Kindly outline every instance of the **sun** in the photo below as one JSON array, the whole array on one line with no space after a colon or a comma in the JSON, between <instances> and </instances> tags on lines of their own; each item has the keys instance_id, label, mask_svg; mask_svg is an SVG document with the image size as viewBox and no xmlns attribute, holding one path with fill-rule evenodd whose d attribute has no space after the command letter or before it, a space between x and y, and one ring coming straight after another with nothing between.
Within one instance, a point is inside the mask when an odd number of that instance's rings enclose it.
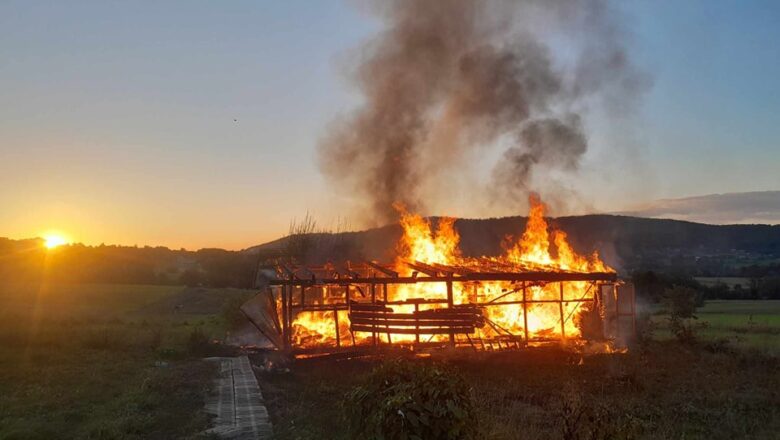
<instances>
[{"instance_id":1,"label":"sun","mask_svg":"<svg viewBox=\"0 0 780 440\"><path fill-rule=\"evenodd\" d=\"M68 244L69 240L62 235L58 234L48 234L43 237L44 239L44 246L48 249L52 249L62 245Z\"/></svg>"}]
</instances>

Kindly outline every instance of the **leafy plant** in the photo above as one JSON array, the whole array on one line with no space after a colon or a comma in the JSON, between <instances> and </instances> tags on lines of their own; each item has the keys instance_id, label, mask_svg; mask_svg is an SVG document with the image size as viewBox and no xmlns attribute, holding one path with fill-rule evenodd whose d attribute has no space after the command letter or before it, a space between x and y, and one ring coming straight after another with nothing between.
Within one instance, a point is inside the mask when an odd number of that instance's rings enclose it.
<instances>
[{"instance_id":1,"label":"leafy plant","mask_svg":"<svg viewBox=\"0 0 780 440\"><path fill-rule=\"evenodd\" d=\"M698 319L695 313L700 301L699 296L697 291L691 288L682 286L675 286L670 289L666 289L664 296L665 303L669 313L669 319L670 329L677 339L683 343L691 343L695 342L695 329L693 321Z\"/></svg>"},{"instance_id":2,"label":"leafy plant","mask_svg":"<svg viewBox=\"0 0 780 440\"><path fill-rule=\"evenodd\" d=\"M464 439L473 435L475 427L474 406L469 388L461 375L449 368L439 365L424 364L401 360L394 360L381 365L366 377L363 382L347 395L346 408L352 437L356 439L370 438L380 440Z\"/></svg>"},{"instance_id":3,"label":"leafy plant","mask_svg":"<svg viewBox=\"0 0 780 440\"><path fill-rule=\"evenodd\" d=\"M204 356L209 350L210 342L209 338L203 330L199 327L195 327L188 336L187 341L187 350L190 355L197 356Z\"/></svg>"}]
</instances>

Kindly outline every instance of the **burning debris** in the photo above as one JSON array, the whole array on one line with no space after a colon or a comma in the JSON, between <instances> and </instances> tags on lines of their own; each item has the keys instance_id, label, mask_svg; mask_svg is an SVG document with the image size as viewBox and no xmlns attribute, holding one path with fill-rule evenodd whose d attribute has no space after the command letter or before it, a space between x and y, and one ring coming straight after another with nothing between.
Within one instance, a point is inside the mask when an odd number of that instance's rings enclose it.
<instances>
[{"instance_id":1,"label":"burning debris","mask_svg":"<svg viewBox=\"0 0 780 440\"><path fill-rule=\"evenodd\" d=\"M428 221L399 207L403 230L395 263L386 265L374 262L331 264L316 268L279 265L276 276L267 280L273 291L267 302L268 316L261 329L264 333L279 332L269 337L281 348L317 349L380 344L409 345L467 345L482 349L521 347L540 342L577 340L594 335L616 337L633 329L633 292L619 281L615 272L594 253L589 256L579 255L571 248L563 231L549 231L544 215L545 207L537 197L532 197L530 214L525 231L516 239L507 236L505 254L495 257L464 257L458 250L459 236L454 227L454 219L441 219L435 227Z\"/></svg>"}]
</instances>

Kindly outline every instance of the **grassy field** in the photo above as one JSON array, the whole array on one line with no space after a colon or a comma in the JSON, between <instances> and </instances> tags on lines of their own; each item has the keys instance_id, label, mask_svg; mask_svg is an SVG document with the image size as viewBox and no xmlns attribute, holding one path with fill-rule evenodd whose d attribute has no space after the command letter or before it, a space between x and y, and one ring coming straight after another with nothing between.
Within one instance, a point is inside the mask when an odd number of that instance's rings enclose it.
<instances>
[{"instance_id":1,"label":"grassy field","mask_svg":"<svg viewBox=\"0 0 780 440\"><path fill-rule=\"evenodd\" d=\"M0 284L0 439L149 439L192 438L208 426L209 419L202 411L203 399L214 373L213 366L200 360L210 349L209 338L224 336L221 305L233 298L246 296L246 292L230 289L201 289L194 292L180 286L81 285L37 286ZM188 311L187 299L194 295L201 299L202 307Z\"/></svg>"},{"instance_id":2,"label":"grassy field","mask_svg":"<svg viewBox=\"0 0 780 440\"><path fill-rule=\"evenodd\" d=\"M233 289L192 289L175 286L62 285L56 286L0 285L0 439L151 439L198 438L210 421L200 409L214 370L199 358L212 354L208 339L224 337L223 305L244 298L250 293ZM468 379L477 408L478 439L616 438L775 438L780 429L780 373L778 359L780 340L780 301L711 301L698 311L698 322L707 324L698 330L699 344L683 346L670 338L661 315L653 316L660 326L654 340L625 354L583 357L558 349L473 356L444 355L410 362L445 362ZM267 373L259 376L278 439L349 438L344 426L343 396L380 360L325 361L307 360L292 364L290 373Z\"/></svg>"},{"instance_id":3,"label":"grassy field","mask_svg":"<svg viewBox=\"0 0 780 440\"><path fill-rule=\"evenodd\" d=\"M776 300L721 300L717 301L708 301L697 312L697 335L703 342L726 342L732 346L750 349L757 349L763 352L776 356L780 355L780 301ZM666 315L658 314L653 319L658 326L657 336L662 339L671 338L671 334L666 330Z\"/></svg>"},{"instance_id":4,"label":"grassy field","mask_svg":"<svg viewBox=\"0 0 780 440\"><path fill-rule=\"evenodd\" d=\"M710 302L699 312L700 320L709 324L699 332L700 342L686 346L663 335L664 329L659 329L656 337L624 354L581 356L555 348L493 354L439 355L427 359L411 358L412 363L444 362L462 374L471 386L471 393L477 409L477 439L654 439L659 438L690 439L777 438L780 426L780 361L775 354L780 336L763 327L776 328L780 317L780 303L767 301L741 302ZM344 397L380 360L298 360L287 374L264 373L259 376L278 439L349 439L345 423Z\"/></svg>"}]
</instances>

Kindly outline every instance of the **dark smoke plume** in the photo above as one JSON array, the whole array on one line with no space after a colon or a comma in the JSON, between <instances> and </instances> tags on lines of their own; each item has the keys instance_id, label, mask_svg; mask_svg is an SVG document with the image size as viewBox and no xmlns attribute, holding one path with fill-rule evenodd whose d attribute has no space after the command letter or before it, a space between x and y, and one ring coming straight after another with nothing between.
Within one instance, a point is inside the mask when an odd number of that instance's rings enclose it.
<instances>
[{"instance_id":1,"label":"dark smoke plume","mask_svg":"<svg viewBox=\"0 0 780 440\"><path fill-rule=\"evenodd\" d=\"M385 24L381 33L363 47L352 75L365 101L350 115L335 122L320 144L320 167L337 189L359 196L362 210L375 222L388 222L397 216L391 205L400 201L412 210L425 210L425 186L434 179L457 180L477 155L487 154L493 147L505 149L485 184L495 198L513 203L524 199L531 186L544 181L544 170L576 170L588 147L583 116L592 105L601 105L609 111L626 112L644 82L628 62L620 21L608 2L600 0L565 1L561 0L451 0L447 1L383 0L369 8Z\"/></svg>"}]
</instances>

